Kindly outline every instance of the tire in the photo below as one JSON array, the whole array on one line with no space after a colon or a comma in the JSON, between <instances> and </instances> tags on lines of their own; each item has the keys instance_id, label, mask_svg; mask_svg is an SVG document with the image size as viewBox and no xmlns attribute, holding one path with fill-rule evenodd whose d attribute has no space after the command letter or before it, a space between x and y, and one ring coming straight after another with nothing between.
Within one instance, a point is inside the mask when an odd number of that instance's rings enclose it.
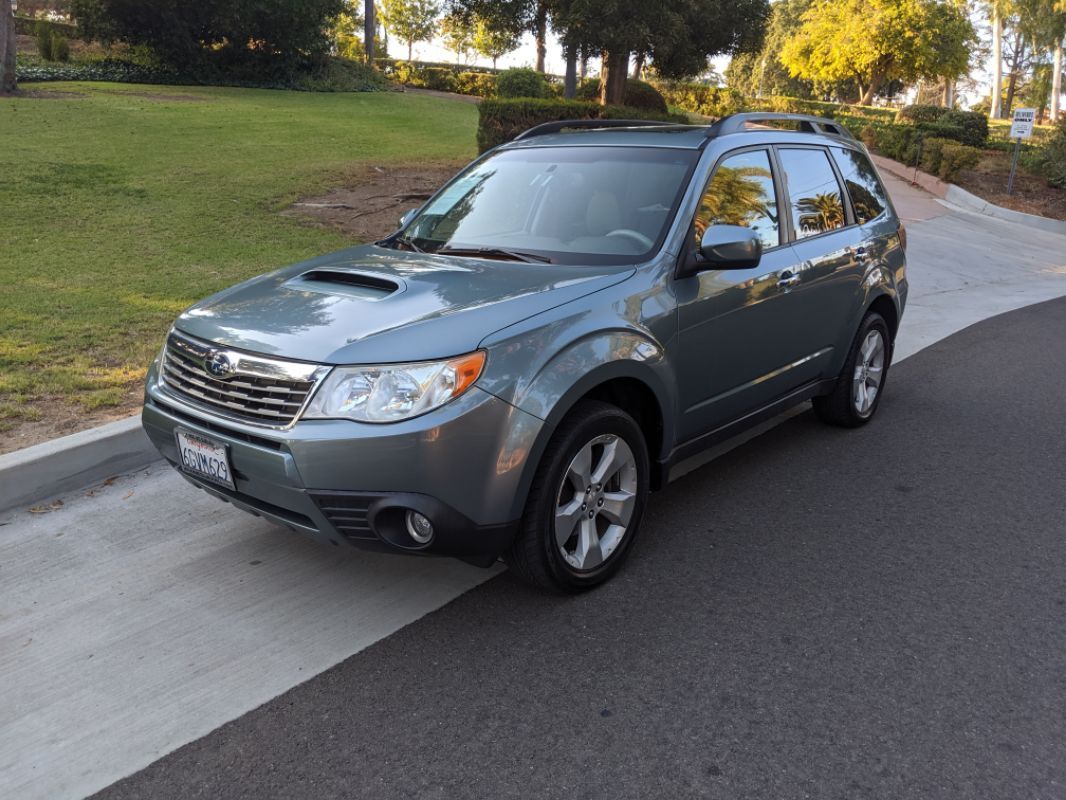
<instances>
[{"instance_id":1,"label":"tire","mask_svg":"<svg viewBox=\"0 0 1066 800\"><path fill-rule=\"evenodd\" d=\"M812 402L816 413L821 420L831 425L848 428L855 428L867 424L873 417L883 396L891 360L893 346L888 327L883 317L874 311L864 317L850 349L843 369L832 391L824 396L815 397ZM868 349L870 341L874 341L873 350ZM862 390L858 389L861 380Z\"/></svg>"},{"instance_id":2,"label":"tire","mask_svg":"<svg viewBox=\"0 0 1066 800\"><path fill-rule=\"evenodd\" d=\"M504 559L516 575L540 589L573 594L590 589L613 577L631 551L639 529L649 489L649 456L643 432L632 417L617 407L600 401L582 401L566 416L553 435L536 470L518 536ZM597 467L605 468L606 480L596 475ZM557 518L556 511L570 510Z\"/></svg>"}]
</instances>

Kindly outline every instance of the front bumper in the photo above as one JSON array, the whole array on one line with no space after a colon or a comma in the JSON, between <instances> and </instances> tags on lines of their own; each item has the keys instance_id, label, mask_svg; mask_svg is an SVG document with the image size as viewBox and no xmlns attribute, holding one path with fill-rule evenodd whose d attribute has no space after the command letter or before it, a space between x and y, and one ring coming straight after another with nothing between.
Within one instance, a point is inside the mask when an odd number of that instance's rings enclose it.
<instances>
[{"instance_id":1,"label":"front bumper","mask_svg":"<svg viewBox=\"0 0 1066 800\"><path fill-rule=\"evenodd\" d=\"M475 387L451 403L427 415L399 423L376 425L340 420L303 420L286 430L273 430L218 418L175 397L156 385L154 367L150 372L142 419L145 431L162 455L175 467L179 462L174 430L181 428L226 443L233 470L236 492L181 472L184 478L215 497L285 527L337 546L347 544L371 549L431 553L459 557L479 563L492 563L512 542L524 500L519 495L527 460L543 422ZM426 515L434 525L433 541L421 547L406 534L403 520L407 508Z\"/></svg>"}]
</instances>

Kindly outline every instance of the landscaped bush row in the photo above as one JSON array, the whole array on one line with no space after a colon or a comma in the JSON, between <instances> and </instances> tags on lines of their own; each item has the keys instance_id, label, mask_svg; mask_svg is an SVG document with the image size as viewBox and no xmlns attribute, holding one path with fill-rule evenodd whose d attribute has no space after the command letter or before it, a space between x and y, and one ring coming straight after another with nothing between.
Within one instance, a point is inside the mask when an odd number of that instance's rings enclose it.
<instances>
[{"instance_id":1,"label":"landscaped bush row","mask_svg":"<svg viewBox=\"0 0 1066 800\"><path fill-rule=\"evenodd\" d=\"M641 109L664 114L668 112L668 104L662 93L654 86L643 81L632 79L628 79L626 85L623 104L628 107ZM591 78L580 81L576 93L576 99L586 101L597 101L600 96L600 80Z\"/></svg>"},{"instance_id":2,"label":"landscaped bush row","mask_svg":"<svg viewBox=\"0 0 1066 800\"><path fill-rule=\"evenodd\" d=\"M249 88L291 89L305 91L347 92L378 91L386 88L384 79L376 72L365 65L338 59L332 59L313 71L294 74L271 76L253 70L205 72L193 75L181 73L167 68L116 60L108 60L85 63L52 63L40 64L19 62L16 71L18 80L25 83L60 81L98 81L155 84L226 86Z\"/></svg>"},{"instance_id":3,"label":"landscaped bush row","mask_svg":"<svg viewBox=\"0 0 1066 800\"><path fill-rule=\"evenodd\" d=\"M896 116L896 122L914 124L931 135L955 140L974 147L984 147L989 135L989 119L984 113L955 110L942 107L925 105L912 105L900 109Z\"/></svg>"},{"instance_id":4,"label":"landscaped bush row","mask_svg":"<svg viewBox=\"0 0 1066 800\"><path fill-rule=\"evenodd\" d=\"M920 160L921 170L936 175L946 182L954 182L962 170L974 168L980 160L983 152L977 148L966 145L953 140L933 137L923 139Z\"/></svg>"},{"instance_id":5,"label":"landscaped bush row","mask_svg":"<svg viewBox=\"0 0 1066 800\"><path fill-rule=\"evenodd\" d=\"M892 109L843 104L780 96L772 96L760 98L748 98L730 89L691 83L663 82L655 86L665 98L668 104L688 112L714 117L721 117L729 114L747 111L758 111L805 114L835 118L845 116L875 121L891 122L897 113Z\"/></svg>"},{"instance_id":6,"label":"landscaped bush row","mask_svg":"<svg viewBox=\"0 0 1066 800\"><path fill-rule=\"evenodd\" d=\"M511 140L524 130L546 122L574 119L648 119L686 123L688 118L675 114L665 114L622 106L602 106L595 103L552 99L501 99L483 101L479 106L479 124L477 134L479 153Z\"/></svg>"},{"instance_id":7,"label":"landscaped bush row","mask_svg":"<svg viewBox=\"0 0 1066 800\"><path fill-rule=\"evenodd\" d=\"M1050 138L1042 149L1042 167L1049 185L1066 190L1066 117L1059 120Z\"/></svg>"},{"instance_id":8,"label":"landscaped bush row","mask_svg":"<svg viewBox=\"0 0 1066 800\"><path fill-rule=\"evenodd\" d=\"M396 70L402 66L411 66L419 68L430 68L443 69L455 73L471 72L493 74L497 74L505 70L488 67L466 65L442 62L409 61L393 58L374 58L375 66L391 78Z\"/></svg>"}]
</instances>

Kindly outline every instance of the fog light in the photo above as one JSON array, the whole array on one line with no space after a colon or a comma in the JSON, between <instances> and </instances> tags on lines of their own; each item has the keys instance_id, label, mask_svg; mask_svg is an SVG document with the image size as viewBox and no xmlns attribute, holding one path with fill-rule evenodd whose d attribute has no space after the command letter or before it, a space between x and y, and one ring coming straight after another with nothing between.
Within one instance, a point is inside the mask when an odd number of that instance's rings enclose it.
<instances>
[{"instance_id":1,"label":"fog light","mask_svg":"<svg viewBox=\"0 0 1066 800\"><path fill-rule=\"evenodd\" d=\"M420 513L413 511L408 511L406 515L406 527L409 534L414 541L420 544L426 544L433 538L433 526L429 519Z\"/></svg>"}]
</instances>

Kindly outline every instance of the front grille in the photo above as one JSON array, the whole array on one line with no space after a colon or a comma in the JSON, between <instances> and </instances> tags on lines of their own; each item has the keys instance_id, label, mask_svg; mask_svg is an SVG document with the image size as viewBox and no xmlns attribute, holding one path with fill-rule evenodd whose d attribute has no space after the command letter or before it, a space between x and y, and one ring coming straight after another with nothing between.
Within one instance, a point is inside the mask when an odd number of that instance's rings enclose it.
<instances>
[{"instance_id":1,"label":"front grille","mask_svg":"<svg viewBox=\"0 0 1066 800\"><path fill-rule=\"evenodd\" d=\"M377 538L371 529L367 520L368 508L379 496L340 492L317 491L308 493L329 522L344 536L349 539L373 539Z\"/></svg>"},{"instance_id":2,"label":"front grille","mask_svg":"<svg viewBox=\"0 0 1066 800\"><path fill-rule=\"evenodd\" d=\"M317 365L276 360L209 345L173 332L168 339L160 369L160 382L172 393L191 404L209 409L223 416L255 424L284 427L294 422L306 403L317 381L327 370ZM219 374L212 374L211 367Z\"/></svg>"}]
</instances>

